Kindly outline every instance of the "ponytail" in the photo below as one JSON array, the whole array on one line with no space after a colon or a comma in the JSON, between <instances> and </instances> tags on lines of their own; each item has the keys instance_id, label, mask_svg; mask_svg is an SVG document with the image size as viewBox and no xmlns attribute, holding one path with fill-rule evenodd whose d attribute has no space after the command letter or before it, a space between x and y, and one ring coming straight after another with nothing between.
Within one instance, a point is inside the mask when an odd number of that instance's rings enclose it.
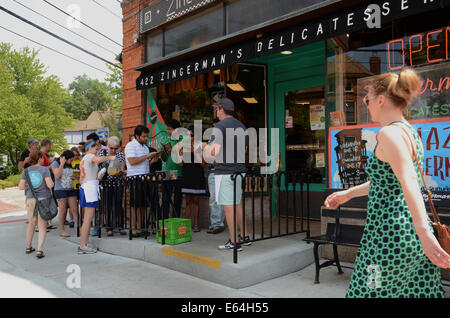
<instances>
[{"instance_id":1,"label":"ponytail","mask_svg":"<svg viewBox=\"0 0 450 318\"><path fill-rule=\"evenodd\" d=\"M397 106L403 109L409 104L416 95L417 90L421 87L421 82L415 71L408 68L406 68L401 71L399 75L392 73L383 74L374 79L371 86L373 87L376 96L384 94Z\"/></svg>"}]
</instances>

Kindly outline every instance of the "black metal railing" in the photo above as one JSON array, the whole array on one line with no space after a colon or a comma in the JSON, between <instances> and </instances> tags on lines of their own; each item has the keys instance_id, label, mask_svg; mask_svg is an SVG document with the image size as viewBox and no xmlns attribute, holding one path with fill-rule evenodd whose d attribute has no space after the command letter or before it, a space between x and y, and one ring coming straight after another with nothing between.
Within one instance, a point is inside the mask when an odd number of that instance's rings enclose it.
<instances>
[{"instance_id":1,"label":"black metal railing","mask_svg":"<svg viewBox=\"0 0 450 318\"><path fill-rule=\"evenodd\" d=\"M245 242L253 242L297 234L306 233L306 237L310 238L310 190L309 175L307 171L286 171L273 174L262 174L257 170L250 170L244 174L235 174L231 176L234 186L234 209L233 213L234 227L234 242L238 242L238 233L236 197L236 191L238 186L242 187L242 213L244 232L251 228L252 232L250 236L250 240ZM238 262L238 257L237 244L234 244L233 259L234 264ZM250 211L247 210L247 197L250 201ZM240 233L243 239L246 233ZM250 221L250 226L247 226L247 221ZM252 217L247 218L248 214Z\"/></svg>"},{"instance_id":2,"label":"black metal railing","mask_svg":"<svg viewBox=\"0 0 450 318\"><path fill-rule=\"evenodd\" d=\"M166 212L164 214L164 203L161 199L163 191L167 190L169 186L179 186L180 180L169 180L161 173L155 173L130 177L125 179L120 177L111 178L108 180L100 182L99 219L99 237L101 237L101 229L105 227L110 229L117 228L128 230L129 239L132 240L133 236L133 231L140 232L147 239L149 235L157 231L161 230L161 234L162 244L165 244L165 237L164 224L166 218L171 215L177 217L179 212L175 209L173 201L170 197L167 203ZM162 226L158 227L158 220L161 220Z\"/></svg>"}]
</instances>

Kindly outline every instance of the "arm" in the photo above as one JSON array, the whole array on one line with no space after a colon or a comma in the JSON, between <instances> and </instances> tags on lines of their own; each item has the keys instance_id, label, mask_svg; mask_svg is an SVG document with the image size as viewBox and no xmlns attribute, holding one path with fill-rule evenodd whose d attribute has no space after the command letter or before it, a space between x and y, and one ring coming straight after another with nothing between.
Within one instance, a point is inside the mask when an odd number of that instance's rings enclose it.
<instances>
[{"instance_id":1,"label":"arm","mask_svg":"<svg viewBox=\"0 0 450 318\"><path fill-rule=\"evenodd\" d=\"M205 161L213 163L212 162L214 161L216 154L218 154L220 151L220 147L222 147L218 144L212 143L214 144L208 144L204 143L202 144L203 152L203 157L205 160Z\"/></svg>"},{"instance_id":2,"label":"arm","mask_svg":"<svg viewBox=\"0 0 450 318\"><path fill-rule=\"evenodd\" d=\"M25 161L19 161L18 164L18 168L19 170L23 170L25 163Z\"/></svg>"},{"instance_id":3,"label":"arm","mask_svg":"<svg viewBox=\"0 0 450 318\"><path fill-rule=\"evenodd\" d=\"M145 160L153 158L158 153L153 152L144 156L136 158L134 157L129 157L127 158L130 164L133 166L133 165L137 165L145 161Z\"/></svg>"},{"instance_id":4,"label":"arm","mask_svg":"<svg viewBox=\"0 0 450 318\"><path fill-rule=\"evenodd\" d=\"M343 191L338 191L333 193L326 198L324 204L327 208L336 209L341 205L350 200L357 197L364 196L368 195L370 185L370 181L357 186L355 186Z\"/></svg>"},{"instance_id":5,"label":"arm","mask_svg":"<svg viewBox=\"0 0 450 318\"><path fill-rule=\"evenodd\" d=\"M53 173L56 179L60 179L61 178L65 163L66 159L63 157L60 158L60 163L58 168L52 168Z\"/></svg>"},{"instance_id":6,"label":"arm","mask_svg":"<svg viewBox=\"0 0 450 318\"><path fill-rule=\"evenodd\" d=\"M450 268L450 257L440 246L433 233L429 230L427 213L418 181L412 158L411 141L404 134L400 127L391 126L383 128L379 134L379 145L387 162L388 162L401 185L404 196L412 217L415 229L427 257L436 265L443 268ZM399 134L403 138L398 138Z\"/></svg>"},{"instance_id":7,"label":"arm","mask_svg":"<svg viewBox=\"0 0 450 318\"><path fill-rule=\"evenodd\" d=\"M46 177L45 180L47 187L51 189L52 188L54 187L54 183L51 178L52 177Z\"/></svg>"},{"instance_id":8,"label":"arm","mask_svg":"<svg viewBox=\"0 0 450 318\"><path fill-rule=\"evenodd\" d=\"M19 183L19 190L25 190L26 186L26 181L23 179L21 179Z\"/></svg>"},{"instance_id":9,"label":"arm","mask_svg":"<svg viewBox=\"0 0 450 318\"><path fill-rule=\"evenodd\" d=\"M97 164L97 165L101 163L103 163L109 161L114 161L116 157L114 156L106 156L102 157L96 157L92 158L92 162Z\"/></svg>"}]
</instances>

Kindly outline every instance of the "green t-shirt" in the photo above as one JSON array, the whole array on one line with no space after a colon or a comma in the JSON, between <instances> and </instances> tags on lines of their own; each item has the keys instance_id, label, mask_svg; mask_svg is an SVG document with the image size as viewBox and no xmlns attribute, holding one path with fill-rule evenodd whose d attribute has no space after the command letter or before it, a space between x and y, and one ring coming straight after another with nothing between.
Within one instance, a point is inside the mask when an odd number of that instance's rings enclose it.
<instances>
[{"instance_id":1,"label":"green t-shirt","mask_svg":"<svg viewBox=\"0 0 450 318\"><path fill-rule=\"evenodd\" d=\"M169 156L166 162L163 162L163 171L174 170L178 171L178 176L181 177L182 175L182 167L177 163L173 161L172 156ZM177 140L174 140L170 139L169 142L173 149L175 146L175 145L182 141L182 135L179 136L181 137Z\"/></svg>"}]
</instances>

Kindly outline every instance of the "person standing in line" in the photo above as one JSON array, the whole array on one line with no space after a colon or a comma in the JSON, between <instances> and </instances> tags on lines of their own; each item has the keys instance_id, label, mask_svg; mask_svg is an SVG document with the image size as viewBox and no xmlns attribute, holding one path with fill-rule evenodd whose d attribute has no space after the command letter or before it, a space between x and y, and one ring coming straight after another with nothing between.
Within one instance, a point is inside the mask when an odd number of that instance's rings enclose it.
<instances>
[{"instance_id":1,"label":"person standing in line","mask_svg":"<svg viewBox=\"0 0 450 318\"><path fill-rule=\"evenodd\" d=\"M150 153L147 145L146 145L149 135L149 129L143 125L139 125L135 128L134 135L134 139L127 144L125 148L127 172L127 179L132 178L133 182L131 183L129 195L130 195L130 207L134 208L131 214L131 225L132 235L139 235L143 232L137 232L137 225L141 223L146 212L144 209L147 205L147 198L142 188L142 184L137 176L149 174L150 164L150 160L157 156L157 153ZM137 211L137 223L136 225L136 219L135 215Z\"/></svg>"},{"instance_id":2,"label":"person standing in line","mask_svg":"<svg viewBox=\"0 0 450 318\"><path fill-rule=\"evenodd\" d=\"M163 171L170 171L172 170L177 172L177 177L179 181L168 183L162 184L162 210L164 218L165 219L169 218L170 204L172 193L174 197L173 202L174 209L174 213L173 217L180 217L181 213L181 203L182 199L181 188L180 182L183 176L183 171L180 165L178 165L178 157L174 162L171 152L163 163ZM182 141L182 137L181 133L176 141L172 139L174 131L182 126L177 120L171 119L166 123L167 127L167 131L171 138L170 137L169 143L172 149L176 147L178 143ZM176 152L175 156L179 155Z\"/></svg>"},{"instance_id":3,"label":"person standing in line","mask_svg":"<svg viewBox=\"0 0 450 318\"><path fill-rule=\"evenodd\" d=\"M32 247L32 242L36 225L37 225L39 230L37 252L36 257L40 258L44 257L43 246L45 242L47 227L47 222L41 218L39 211L35 210L36 200L28 186L25 173L28 173L32 186L36 194L38 200L50 198L52 195L50 190L54 185L54 184L51 178L49 169L42 166L44 160L43 153L37 150L32 150L29 156L28 162L31 166L26 168L22 174L19 184L19 190L25 190L27 211L29 221L26 234L26 254L30 254L36 250Z\"/></svg>"},{"instance_id":4,"label":"person standing in line","mask_svg":"<svg viewBox=\"0 0 450 318\"><path fill-rule=\"evenodd\" d=\"M29 156L31 151L36 150L38 150L39 146L39 142L38 140L34 138L30 138L27 142L28 148L27 150L23 151L21 155L18 163L18 167L19 171L29 167L30 165L29 160L30 160Z\"/></svg>"},{"instance_id":5,"label":"person standing in line","mask_svg":"<svg viewBox=\"0 0 450 318\"><path fill-rule=\"evenodd\" d=\"M76 191L77 199L77 206L76 213L78 219L78 208L79 202L80 196L79 198L80 180L80 165L82 157L78 147L72 147L71 150L74 154L74 157L72 162L73 174L73 186L75 193ZM74 229L75 224L74 220L74 216L70 210L69 208L70 220L69 227Z\"/></svg>"},{"instance_id":6,"label":"person standing in line","mask_svg":"<svg viewBox=\"0 0 450 318\"><path fill-rule=\"evenodd\" d=\"M199 223L199 203L200 195L206 194L206 185L204 173L205 162L203 161L201 149L201 145L194 144L194 127L189 127L190 141L190 150L187 154L183 152L183 146L180 150L180 154L178 158L178 164L182 167L183 177L181 184L182 192L185 196L186 202L186 207L184 213L183 218L191 219L191 214L193 211L194 217L193 232L200 232ZM191 162L184 162L183 158L187 155Z\"/></svg>"},{"instance_id":7,"label":"person standing in line","mask_svg":"<svg viewBox=\"0 0 450 318\"><path fill-rule=\"evenodd\" d=\"M105 172L100 176L100 180L104 180L110 182L114 182L123 176L125 160L124 155L119 149L120 145L120 139L116 136L112 136L108 138L107 144L108 150L101 149L99 157L116 156L116 160L114 168L117 170L113 172L110 168L112 167L112 163L108 161L99 165L100 170ZM113 236L114 232L124 235L127 233L124 230L119 228L120 219L123 213L122 204L123 193L121 187L114 187L114 193L109 198L111 199L106 203L108 213L111 213L111 224L108 224L107 233L108 236ZM120 168L117 166L120 165Z\"/></svg>"},{"instance_id":8,"label":"person standing in line","mask_svg":"<svg viewBox=\"0 0 450 318\"><path fill-rule=\"evenodd\" d=\"M240 132L244 134L245 148L248 146L248 137L246 131L246 127L238 120L234 116L235 107L233 101L227 98L223 98L215 105L212 106L216 108L216 114L220 121L215 127L211 140L211 144L203 143L204 155L206 160L214 159L215 183L216 199L218 204L224 208L230 236L229 240L223 245L217 247L222 250L233 250L235 244L238 251L242 251L241 243L247 245L251 245L250 239L247 233L246 221L243 216L242 199L242 189L241 185L242 179L239 175L236 180L236 197L234 197L234 181L230 179L232 175L236 173L244 174L246 172L245 157L246 150L239 149L238 140L237 136ZM237 225L243 238L239 235L238 239L240 243L235 241L234 211L235 203L236 201L236 209ZM227 140L234 138L234 158L228 158L231 150L227 149ZM223 138L218 138L219 134ZM234 129L234 133L230 132Z\"/></svg>"},{"instance_id":9,"label":"person standing in line","mask_svg":"<svg viewBox=\"0 0 450 318\"><path fill-rule=\"evenodd\" d=\"M84 157L85 153L85 148L86 142L82 141L83 142L79 142L78 147L78 148L80 155L81 158Z\"/></svg>"},{"instance_id":10,"label":"person standing in line","mask_svg":"<svg viewBox=\"0 0 450 318\"><path fill-rule=\"evenodd\" d=\"M62 153L60 157L54 160L51 165L55 179L54 193L59 209L59 215L60 237L70 237L70 234L66 232L64 227L66 222L67 212L67 208L69 208L70 213L74 218L74 222L78 222L77 203L77 194L73 187L73 170L72 165L74 154L71 150L67 150Z\"/></svg>"},{"instance_id":11,"label":"person standing in line","mask_svg":"<svg viewBox=\"0 0 450 318\"><path fill-rule=\"evenodd\" d=\"M101 157L97 156L100 150L100 148L95 141L90 141L85 147L86 154L83 158L80 164L81 175L80 178L81 185L80 194L80 207L84 209L84 218L80 233L80 244L78 248L78 254L89 254L96 253L97 249L87 246L91 224L95 211L98 207L99 183L97 179L98 169L98 164L108 161L113 161L117 158L114 156Z\"/></svg>"},{"instance_id":12,"label":"person standing in line","mask_svg":"<svg viewBox=\"0 0 450 318\"><path fill-rule=\"evenodd\" d=\"M217 234L223 231L225 227L224 225L225 213L222 206L218 205L216 200L215 191L214 164L207 164L206 166L208 170L208 186L210 197L209 196L210 216L210 226L207 233L212 234ZM216 116L213 121L213 128L220 121Z\"/></svg>"},{"instance_id":13,"label":"person standing in line","mask_svg":"<svg viewBox=\"0 0 450 318\"><path fill-rule=\"evenodd\" d=\"M377 76L369 85L369 93L364 99L373 122L379 123L382 127L377 135L377 143L372 156L368 159L366 171L370 181L343 191L336 192L327 197L324 203L326 207L334 209L353 198L368 195L367 220L356 259L355 268L350 281L346 296L350 298L363 297L378 298L421 297L443 297L440 268L450 268L450 257L441 247L433 233L425 207L421 191L422 182L418 165L412 156L415 151L419 162L423 162L424 155L422 142L417 132L406 120L403 115L404 111L421 85L419 79L413 70L405 69L398 74L388 73ZM377 272L375 286L369 287L367 282L371 281L374 268Z\"/></svg>"},{"instance_id":14,"label":"person standing in line","mask_svg":"<svg viewBox=\"0 0 450 318\"><path fill-rule=\"evenodd\" d=\"M45 167L51 168L50 167L51 162L52 164L53 159L49 155L50 152L52 147L52 143L50 139L45 138L41 141L40 150L44 156L44 161L42 165Z\"/></svg>"}]
</instances>

